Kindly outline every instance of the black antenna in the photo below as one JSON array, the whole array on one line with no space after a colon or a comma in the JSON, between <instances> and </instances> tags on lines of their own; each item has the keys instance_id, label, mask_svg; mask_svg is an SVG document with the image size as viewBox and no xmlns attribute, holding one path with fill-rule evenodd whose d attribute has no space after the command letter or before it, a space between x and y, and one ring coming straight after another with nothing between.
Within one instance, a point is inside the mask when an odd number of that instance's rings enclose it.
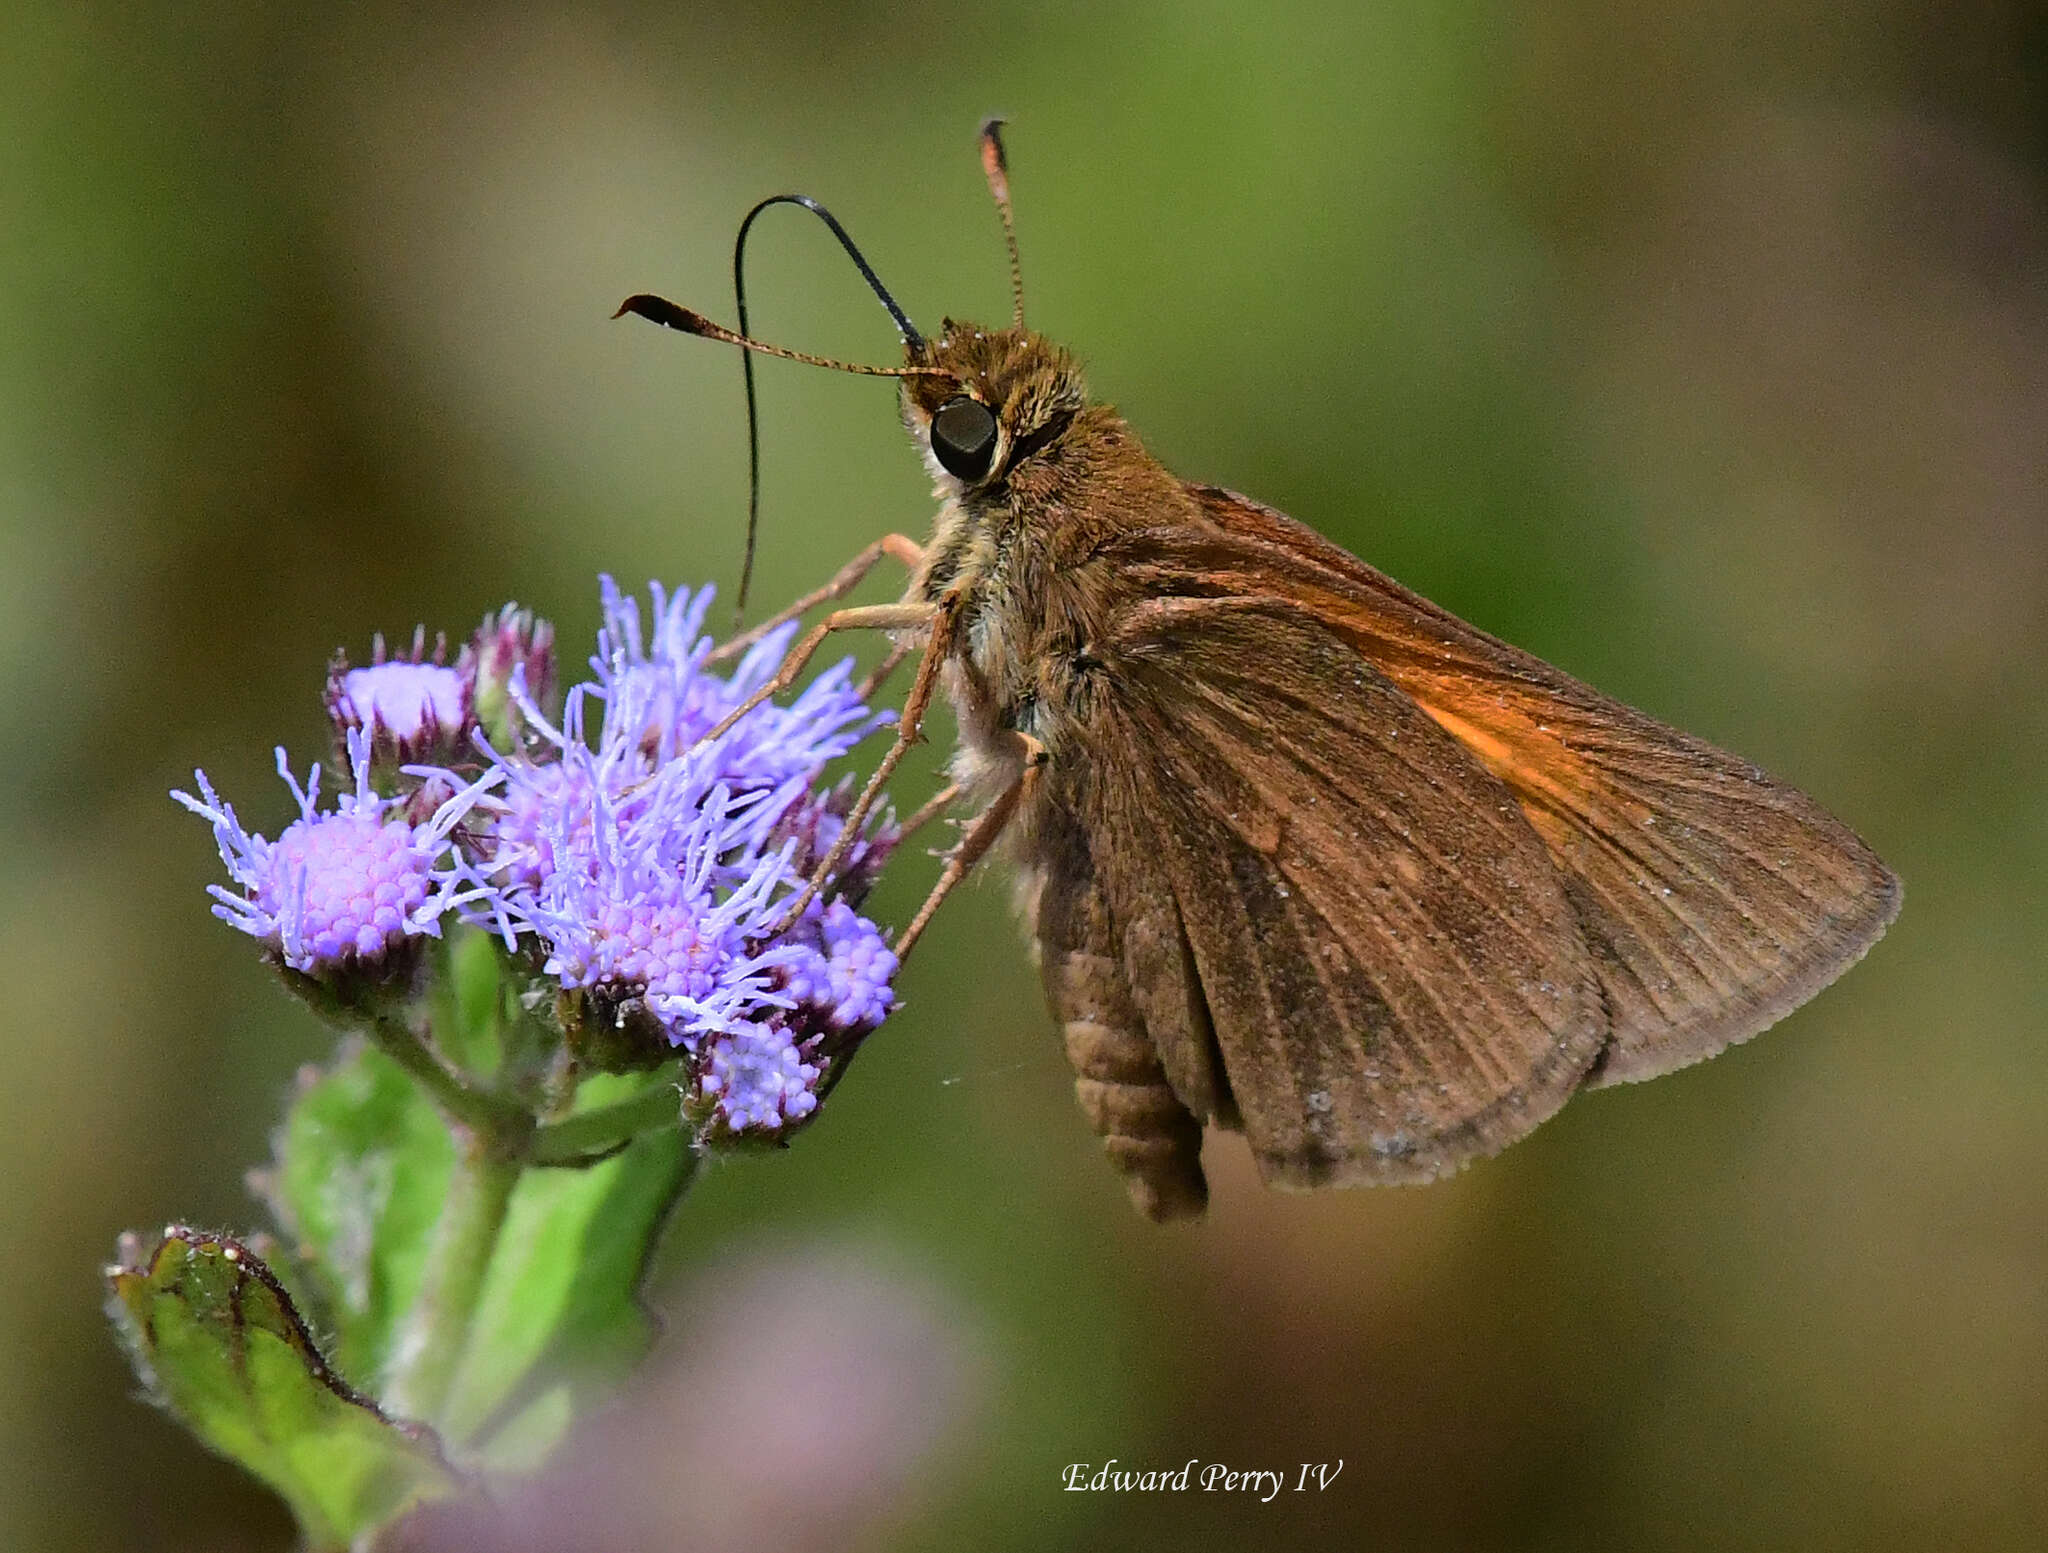
<instances>
[{"instance_id":1,"label":"black antenna","mask_svg":"<svg viewBox=\"0 0 2048 1553\"><path fill-rule=\"evenodd\" d=\"M743 260L747 236L756 219L769 207L784 204L798 205L819 217L829 228L892 317L906 345L914 352L922 351L926 341L893 298L839 221L823 206L808 196L786 193L761 200L747 214L738 228L734 256L734 277L739 333L744 336L750 333L745 291ZM735 626L743 622L755 552L760 484L756 386L751 351L741 351L745 387L749 449L749 507L743 568L735 609Z\"/></svg>"}]
</instances>

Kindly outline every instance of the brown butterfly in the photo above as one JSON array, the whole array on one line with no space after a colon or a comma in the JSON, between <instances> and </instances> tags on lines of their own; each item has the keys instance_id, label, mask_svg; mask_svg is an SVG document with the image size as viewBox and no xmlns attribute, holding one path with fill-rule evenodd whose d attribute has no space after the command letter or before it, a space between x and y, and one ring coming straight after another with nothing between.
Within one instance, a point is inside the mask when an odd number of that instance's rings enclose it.
<instances>
[{"instance_id":1,"label":"brown butterfly","mask_svg":"<svg viewBox=\"0 0 2048 1553\"><path fill-rule=\"evenodd\" d=\"M1092 401L1070 353L1025 327L1004 154L994 121L982 129L983 163L1008 239L1016 313L1007 329L948 322L936 339L914 329L831 215L801 195L763 201L740 231L771 204L800 203L827 221L897 321L908 351L904 368L857 367L766 346L733 332L659 297L632 297L620 311L769 354L901 379L903 420L932 471L941 507L928 545L892 534L762 629L846 593L886 554L913 573L903 603L834 611L805 639L761 697L786 689L829 633L863 627L896 632L894 661L923 648L898 734L841 840L851 838L942 685L961 727L952 788L980 806L898 950L906 953L945 894L1002 834L1023 875L1023 902L1083 1105L1140 1210L1157 1220L1200 1213L1208 1195L1198 1156L1206 1122L1245 1132L1264 1180L1281 1187L1430 1180L1518 1140L1580 1089L1656 1077L1753 1036L1819 991L1863 954L1899 910L1899 882L1866 845L1810 799L1732 755L1657 722L1432 605L1272 507L1168 472L1111 407Z\"/></svg>"}]
</instances>

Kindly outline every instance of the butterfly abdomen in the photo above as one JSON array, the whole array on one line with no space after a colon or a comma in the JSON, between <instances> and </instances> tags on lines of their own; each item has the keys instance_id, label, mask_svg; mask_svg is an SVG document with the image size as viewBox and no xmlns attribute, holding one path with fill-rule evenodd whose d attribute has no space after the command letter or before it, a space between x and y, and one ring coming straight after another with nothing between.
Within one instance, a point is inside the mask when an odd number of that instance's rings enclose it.
<instances>
[{"instance_id":1,"label":"butterfly abdomen","mask_svg":"<svg viewBox=\"0 0 2048 1553\"><path fill-rule=\"evenodd\" d=\"M1078 1101L1125 1182L1135 1206L1153 1220L1198 1217L1207 1205L1207 1184L1199 1162L1203 1125L1173 1089L1114 949L1118 939L1079 830L1065 807L1042 802L1025 826L1022 905L1037 944L1040 974L1075 1074Z\"/></svg>"},{"instance_id":2,"label":"butterfly abdomen","mask_svg":"<svg viewBox=\"0 0 2048 1553\"><path fill-rule=\"evenodd\" d=\"M1127 992L1119 965L1103 956L1048 947L1041 965L1048 997L1062 1021L1066 1050L1076 1075L1076 1096L1140 1211L1155 1220L1199 1216L1207 1204L1207 1185L1199 1163L1202 1126L1175 1095Z\"/></svg>"}]
</instances>

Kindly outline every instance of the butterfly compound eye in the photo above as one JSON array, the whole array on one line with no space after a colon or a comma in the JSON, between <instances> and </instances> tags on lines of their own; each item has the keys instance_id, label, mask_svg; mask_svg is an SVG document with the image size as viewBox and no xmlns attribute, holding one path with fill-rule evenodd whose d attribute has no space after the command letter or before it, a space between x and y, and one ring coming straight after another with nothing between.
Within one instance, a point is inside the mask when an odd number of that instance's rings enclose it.
<instances>
[{"instance_id":1,"label":"butterfly compound eye","mask_svg":"<svg viewBox=\"0 0 2048 1553\"><path fill-rule=\"evenodd\" d=\"M997 429L995 417L985 405L963 394L948 400L933 417L929 431L933 453L942 467L958 478L969 481L978 479L988 472L996 449Z\"/></svg>"}]
</instances>

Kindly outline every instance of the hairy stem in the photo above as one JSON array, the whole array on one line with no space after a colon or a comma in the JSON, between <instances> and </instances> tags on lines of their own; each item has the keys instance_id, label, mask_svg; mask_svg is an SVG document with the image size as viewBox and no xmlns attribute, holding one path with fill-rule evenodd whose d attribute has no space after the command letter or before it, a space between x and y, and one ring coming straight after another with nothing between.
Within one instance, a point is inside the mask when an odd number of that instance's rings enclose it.
<instances>
[{"instance_id":1,"label":"hairy stem","mask_svg":"<svg viewBox=\"0 0 2048 1553\"><path fill-rule=\"evenodd\" d=\"M447 1067L409 1026L397 1019L380 1014L371 1025L375 1044L423 1087L435 1105L452 1124L483 1136L522 1135L529 1123L520 1109L482 1090L474 1088Z\"/></svg>"},{"instance_id":2,"label":"hairy stem","mask_svg":"<svg viewBox=\"0 0 2048 1553\"><path fill-rule=\"evenodd\" d=\"M454 1168L427 1260L421 1291L392 1359L388 1400L403 1417L436 1423L467 1347L473 1317L534 1130L534 1119L521 1108L470 1084L446 1065L408 1024L380 1016L372 1027L377 1045L423 1087L453 1133L457 1146Z\"/></svg>"},{"instance_id":3,"label":"hairy stem","mask_svg":"<svg viewBox=\"0 0 2048 1553\"><path fill-rule=\"evenodd\" d=\"M473 1317L522 1167L521 1148L510 1139L457 1126L458 1154L427 1263L422 1289L395 1354L389 1390L390 1405L401 1416L436 1424L468 1344Z\"/></svg>"}]
</instances>

